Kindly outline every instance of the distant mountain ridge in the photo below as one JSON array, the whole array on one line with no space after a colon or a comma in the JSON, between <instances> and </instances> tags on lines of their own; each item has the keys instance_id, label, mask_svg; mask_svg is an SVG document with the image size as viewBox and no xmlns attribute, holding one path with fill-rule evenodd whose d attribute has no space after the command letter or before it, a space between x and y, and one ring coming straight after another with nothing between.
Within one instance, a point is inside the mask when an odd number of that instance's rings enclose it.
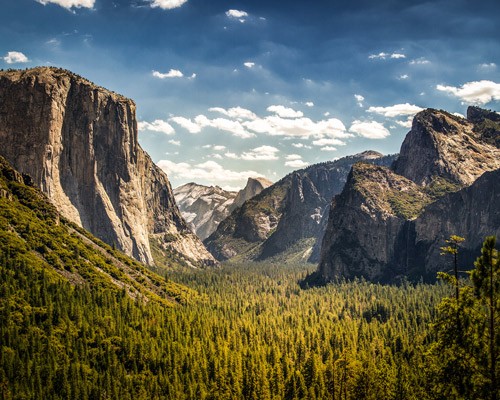
<instances>
[{"instance_id":1,"label":"distant mountain ridge","mask_svg":"<svg viewBox=\"0 0 500 400\"><path fill-rule=\"evenodd\" d=\"M140 261L151 265L155 263L151 249L151 241L160 252L174 253L186 263L195 266L213 265L215 261L184 221L178 209L166 174L158 168L139 145L134 101L97 86L85 79L65 70L49 67L40 67L26 70L0 71L0 152L16 169L31 176L35 185L41 189L65 217L88 230L101 239Z\"/></svg>"},{"instance_id":2,"label":"distant mountain ridge","mask_svg":"<svg viewBox=\"0 0 500 400\"><path fill-rule=\"evenodd\" d=\"M353 167L343 191L333 199L327 228L322 242L320 263L317 272L310 277L310 281L326 282L337 279L361 277L373 281L392 282L407 278L414 280L422 279L434 281L437 270L449 270L449 261L440 256L440 248L451 234L456 234L466 238L460 251L460 270L472 267L473 258L487 235L500 235L500 149L498 145L500 134L500 119L497 113L470 107L467 120L440 110L427 109L416 115L412 127L402 145L400 155L392 168L375 167L360 163Z\"/></svg>"},{"instance_id":3,"label":"distant mountain ridge","mask_svg":"<svg viewBox=\"0 0 500 400\"><path fill-rule=\"evenodd\" d=\"M384 156L378 152L368 151L357 155L342 158L335 161L316 164L289 174L235 210L222 222L214 233L204 241L207 247L218 260L226 260L236 257L251 260L261 260L276 257L283 257L287 259L297 259L303 262L309 260L313 262L319 253L319 249L314 247L315 242L322 237L326 224L323 218L328 209L332 196L341 191L351 167L355 162L363 160L384 165L391 165L396 156Z\"/></svg>"},{"instance_id":4,"label":"distant mountain ridge","mask_svg":"<svg viewBox=\"0 0 500 400\"><path fill-rule=\"evenodd\" d=\"M227 191L217 186L206 186L193 183L189 183L178 187L173 190L174 195L178 206L185 220L200 239L204 240L214 232L222 220L223 220L229 215L231 211L240 206L247 200L258 194L264 189L273 183L264 178L253 178L248 178L246 186L238 192Z\"/></svg>"}]
</instances>

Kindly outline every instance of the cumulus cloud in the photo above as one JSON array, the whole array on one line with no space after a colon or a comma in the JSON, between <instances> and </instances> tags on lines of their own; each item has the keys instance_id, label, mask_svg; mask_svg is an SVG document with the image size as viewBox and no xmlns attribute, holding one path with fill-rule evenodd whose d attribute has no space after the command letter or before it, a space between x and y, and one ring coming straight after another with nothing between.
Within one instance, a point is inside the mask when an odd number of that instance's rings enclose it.
<instances>
[{"instance_id":1,"label":"cumulus cloud","mask_svg":"<svg viewBox=\"0 0 500 400\"><path fill-rule=\"evenodd\" d=\"M226 16L230 18L241 19L248 17L248 13L241 10L231 9L225 12Z\"/></svg>"},{"instance_id":2,"label":"cumulus cloud","mask_svg":"<svg viewBox=\"0 0 500 400\"><path fill-rule=\"evenodd\" d=\"M285 162L285 166L292 167L290 168L300 169L305 167L309 165L310 164L300 159L296 159L298 160L293 160L287 161Z\"/></svg>"},{"instance_id":3,"label":"cumulus cloud","mask_svg":"<svg viewBox=\"0 0 500 400\"><path fill-rule=\"evenodd\" d=\"M247 131L240 121L237 121L224 118L220 118L210 119L203 115L199 115L192 120L184 117L177 116L170 118L170 121L174 122L190 132L191 133L199 133L203 128L210 127L229 132L235 136L242 138L250 138L255 136L255 134Z\"/></svg>"},{"instance_id":4,"label":"cumulus cloud","mask_svg":"<svg viewBox=\"0 0 500 400\"><path fill-rule=\"evenodd\" d=\"M151 3L151 7L154 8L158 8L165 9L165 10L178 8L187 3L187 0L153 0Z\"/></svg>"},{"instance_id":5,"label":"cumulus cloud","mask_svg":"<svg viewBox=\"0 0 500 400\"><path fill-rule=\"evenodd\" d=\"M36 0L37 2L41 4L46 5L50 3L58 5L67 9L76 8L88 8L90 9L94 7L95 1L96 0Z\"/></svg>"},{"instance_id":6,"label":"cumulus cloud","mask_svg":"<svg viewBox=\"0 0 500 400\"><path fill-rule=\"evenodd\" d=\"M388 117L408 116L408 115L412 116L423 110L423 108L407 103L402 104L397 104L392 106L384 107L369 107L367 112L379 114Z\"/></svg>"},{"instance_id":7,"label":"cumulus cloud","mask_svg":"<svg viewBox=\"0 0 500 400\"><path fill-rule=\"evenodd\" d=\"M400 80L405 80L409 78L409 75L405 74L401 75L397 78Z\"/></svg>"},{"instance_id":8,"label":"cumulus cloud","mask_svg":"<svg viewBox=\"0 0 500 400\"><path fill-rule=\"evenodd\" d=\"M277 154L279 150L272 146L264 145L253 149L247 152L243 152L239 158L250 161L263 160L261 161L277 160L278 158Z\"/></svg>"},{"instance_id":9,"label":"cumulus cloud","mask_svg":"<svg viewBox=\"0 0 500 400\"><path fill-rule=\"evenodd\" d=\"M311 149L312 147L308 145L306 145L302 143L292 143L292 146L296 148L300 148Z\"/></svg>"},{"instance_id":10,"label":"cumulus cloud","mask_svg":"<svg viewBox=\"0 0 500 400\"><path fill-rule=\"evenodd\" d=\"M158 71L153 71L152 75L157 78L161 79L174 78L181 78L185 75L179 70L174 69L170 69L169 72L165 73L162 73Z\"/></svg>"},{"instance_id":11,"label":"cumulus cloud","mask_svg":"<svg viewBox=\"0 0 500 400\"><path fill-rule=\"evenodd\" d=\"M466 103L470 103L479 105L483 105L494 100L500 100L500 84L487 80L483 80L481 81L477 81L465 83L462 87L455 87L451 86L437 85L436 89L453 95Z\"/></svg>"},{"instance_id":12,"label":"cumulus cloud","mask_svg":"<svg viewBox=\"0 0 500 400\"><path fill-rule=\"evenodd\" d=\"M365 121L355 120L350 127L349 131L357 134L360 136L370 139L381 139L385 138L391 134L381 123L374 121Z\"/></svg>"},{"instance_id":13,"label":"cumulus cloud","mask_svg":"<svg viewBox=\"0 0 500 400\"><path fill-rule=\"evenodd\" d=\"M286 156L285 155L285 159L289 161L298 160L302 159L302 156L301 156L297 154L291 154Z\"/></svg>"},{"instance_id":14,"label":"cumulus cloud","mask_svg":"<svg viewBox=\"0 0 500 400\"><path fill-rule=\"evenodd\" d=\"M21 52L15 51L9 51L3 58L4 61L8 64L20 63L24 63L29 62L29 61L28 57Z\"/></svg>"},{"instance_id":15,"label":"cumulus cloud","mask_svg":"<svg viewBox=\"0 0 500 400\"><path fill-rule=\"evenodd\" d=\"M172 139L167 142L169 143L176 146L180 146L181 144L181 142L177 140Z\"/></svg>"},{"instance_id":16,"label":"cumulus cloud","mask_svg":"<svg viewBox=\"0 0 500 400\"><path fill-rule=\"evenodd\" d=\"M405 55L401 53L391 53L381 52L377 54L372 54L367 58L372 59L380 59L384 60L388 58L395 59L401 59L406 58L406 55Z\"/></svg>"},{"instance_id":17,"label":"cumulus cloud","mask_svg":"<svg viewBox=\"0 0 500 400\"><path fill-rule=\"evenodd\" d=\"M305 101L305 105L308 107L314 107L314 102L310 101L306 102Z\"/></svg>"},{"instance_id":18,"label":"cumulus cloud","mask_svg":"<svg viewBox=\"0 0 500 400\"><path fill-rule=\"evenodd\" d=\"M169 160L161 160L156 164L168 174L170 178L187 181L206 181L212 184L216 183L222 186L227 182L238 182L243 186L249 176L258 177L262 177L263 175L253 170L239 171L235 171L224 168L223 166L212 160L197 164L192 164L184 162L176 163Z\"/></svg>"},{"instance_id":19,"label":"cumulus cloud","mask_svg":"<svg viewBox=\"0 0 500 400\"><path fill-rule=\"evenodd\" d=\"M365 100L364 96L357 94L354 95L354 96L356 100L359 107L363 107L363 101Z\"/></svg>"},{"instance_id":20,"label":"cumulus cloud","mask_svg":"<svg viewBox=\"0 0 500 400\"><path fill-rule=\"evenodd\" d=\"M255 63L253 62L245 62L243 65L248 68L250 69L254 67L255 65Z\"/></svg>"},{"instance_id":21,"label":"cumulus cloud","mask_svg":"<svg viewBox=\"0 0 500 400\"><path fill-rule=\"evenodd\" d=\"M296 111L290 108L285 107L281 105L272 105L267 108L267 111L274 113L280 117L285 118L298 118L303 117L303 113L300 111Z\"/></svg>"},{"instance_id":22,"label":"cumulus cloud","mask_svg":"<svg viewBox=\"0 0 500 400\"><path fill-rule=\"evenodd\" d=\"M138 127L139 131L147 131L158 132L163 133L167 135L171 135L175 133L175 131L171 125L167 122L160 119L156 119L158 120L154 120L151 124L150 122L142 121L138 122Z\"/></svg>"},{"instance_id":23,"label":"cumulus cloud","mask_svg":"<svg viewBox=\"0 0 500 400\"><path fill-rule=\"evenodd\" d=\"M327 147L323 147L319 150L324 151L336 151L337 149L337 148L330 146L325 146Z\"/></svg>"},{"instance_id":24,"label":"cumulus cloud","mask_svg":"<svg viewBox=\"0 0 500 400\"><path fill-rule=\"evenodd\" d=\"M229 117L232 118L240 120L252 120L257 119L257 118L256 114L249 110L241 107L235 107L227 109L222 108L218 107L214 107L209 109L209 111L216 112L220 113Z\"/></svg>"},{"instance_id":25,"label":"cumulus cloud","mask_svg":"<svg viewBox=\"0 0 500 400\"><path fill-rule=\"evenodd\" d=\"M405 128L411 128L413 119L412 116L405 121L396 121L396 124Z\"/></svg>"},{"instance_id":26,"label":"cumulus cloud","mask_svg":"<svg viewBox=\"0 0 500 400\"><path fill-rule=\"evenodd\" d=\"M417 59L411 60L409 64L412 65L425 65L430 64L430 61L424 58L421 58Z\"/></svg>"},{"instance_id":27,"label":"cumulus cloud","mask_svg":"<svg viewBox=\"0 0 500 400\"><path fill-rule=\"evenodd\" d=\"M479 68L485 70L496 69L497 65L495 63L491 62L492 63L483 63L479 65Z\"/></svg>"},{"instance_id":28,"label":"cumulus cloud","mask_svg":"<svg viewBox=\"0 0 500 400\"><path fill-rule=\"evenodd\" d=\"M323 139L314 140L312 143L313 145L318 146L323 146L340 145L344 145L346 144L342 141L338 139L332 138L321 138Z\"/></svg>"}]
</instances>

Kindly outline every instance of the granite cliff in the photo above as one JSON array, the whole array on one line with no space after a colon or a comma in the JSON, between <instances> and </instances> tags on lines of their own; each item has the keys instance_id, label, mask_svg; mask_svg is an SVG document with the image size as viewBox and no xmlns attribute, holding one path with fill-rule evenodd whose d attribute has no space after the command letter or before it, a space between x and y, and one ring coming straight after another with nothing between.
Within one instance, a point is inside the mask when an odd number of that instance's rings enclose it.
<instances>
[{"instance_id":1,"label":"granite cliff","mask_svg":"<svg viewBox=\"0 0 500 400\"><path fill-rule=\"evenodd\" d=\"M215 261L187 226L178 209L166 174L154 164L138 143L134 101L95 85L85 79L65 70L47 67L24 70L0 71L0 153L18 170L31 176L34 182L66 218L88 230L107 243L115 246L134 258L148 264L154 264L149 240L154 240L159 250L174 253L190 265L211 265Z\"/></svg>"},{"instance_id":2,"label":"granite cliff","mask_svg":"<svg viewBox=\"0 0 500 400\"><path fill-rule=\"evenodd\" d=\"M326 224L329 205L333 195L340 193L344 185L351 166L356 162L362 160L372 163L390 165L394 160L395 156L384 156L376 152L368 151L357 155L342 158L335 161L318 164L293 172L263 191L234 211L205 242L208 248L217 259L224 260L238 256L245 259L260 260L276 257L313 262L320 251L313 246L323 235Z\"/></svg>"},{"instance_id":3,"label":"granite cliff","mask_svg":"<svg viewBox=\"0 0 500 400\"><path fill-rule=\"evenodd\" d=\"M248 178L246 186L238 192L227 191L217 186L206 186L193 183L186 184L174 189L174 196L182 215L191 228L197 235L200 239L204 240L214 232L222 220L223 220L235 209L240 206L246 201L258 194L264 189L273 183L264 178Z\"/></svg>"},{"instance_id":4,"label":"granite cliff","mask_svg":"<svg viewBox=\"0 0 500 400\"><path fill-rule=\"evenodd\" d=\"M439 256L439 248L450 235L457 234L466 237L462 251L462 262L471 262L469 255L476 253L486 235L500 234L499 172L500 164L500 150L497 146L497 139L500 132L497 114L474 108L469 108L469 121L442 111L428 109L416 115L410 131L402 144L400 156L390 169L358 164L354 166L342 193L333 199L327 228L322 243L320 263L317 271L309 280L322 282L343 278L363 277L372 281L396 281L403 278L435 280L436 271L448 269L445 260Z\"/></svg>"}]
</instances>

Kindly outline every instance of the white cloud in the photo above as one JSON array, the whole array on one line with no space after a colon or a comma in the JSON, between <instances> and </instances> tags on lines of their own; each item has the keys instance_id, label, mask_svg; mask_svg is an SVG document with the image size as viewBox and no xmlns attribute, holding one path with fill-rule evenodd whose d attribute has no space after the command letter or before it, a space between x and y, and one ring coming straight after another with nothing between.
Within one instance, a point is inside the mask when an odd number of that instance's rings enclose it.
<instances>
[{"instance_id":1,"label":"white cloud","mask_svg":"<svg viewBox=\"0 0 500 400\"><path fill-rule=\"evenodd\" d=\"M248 13L242 10L230 9L225 13L227 17L231 18L240 19L245 18L243 17L248 17Z\"/></svg>"},{"instance_id":2,"label":"white cloud","mask_svg":"<svg viewBox=\"0 0 500 400\"><path fill-rule=\"evenodd\" d=\"M406 56L404 54L400 53L389 53L381 52L377 54L372 54L367 58L372 59L380 59L384 60L388 58L395 59L399 59L406 58Z\"/></svg>"},{"instance_id":3,"label":"white cloud","mask_svg":"<svg viewBox=\"0 0 500 400\"><path fill-rule=\"evenodd\" d=\"M216 154L212 154L211 157L217 159L223 159L223 156L219 154L215 153Z\"/></svg>"},{"instance_id":4,"label":"white cloud","mask_svg":"<svg viewBox=\"0 0 500 400\"><path fill-rule=\"evenodd\" d=\"M249 176L258 177L262 177L263 175L253 170L239 171L234 171L226 169L216 162L211 160L203 163L195 164L185 163L187 162L176 163L169 160L161 160L156 164L167 173L169 177L174 179L188 181L199 181L203 180L212 184L216 183L223 187L228 182L238 182L243 186Z\"/></svg>"},{"instance_id":5,"label":"white cloud","mask_svg":"<svg viewBox=\"0 0 500 400\"><path fill-rule=\"evenodd\" d=\"M467 103L483 105L494 100L500 100L500 84L487 80L478 81L465 83L462 87L458 88L458 87L438 85L436 87L437 90L452 94Z\"/></svg>"},{"instance_id":6,"label":"white cloud","mask_svg":"<svg viewBox=\"0 0 500 400\"><path fill-rule=\"evenodd\" d=\"M244 160L252 161L259 160L277 160L278 158L276 154L280 151L272 146L264 145L253 149L247 152L242 153L240 158Z\"/></svg>"},{"instance_id":7,"label":"white cloud","mask_svg":"<svg viewBox=\"0 0 500 400\"><path fill-rule=\"evenodd\" d=\"M245 62L243 65L248 68L250 69L254 67L255 65L255 63L253 62Z\"/></svg>"},{"instance_id":8,"label":"white cloud","mask_svg":"<svg viewBox=\"0 0 500 400\"><path fill-rule=\"evenodd\" d=\"M349 131L357 134L360 136L371 139L381 139L385 138L391 134L382 124L375 121L363 121L355 120L350 127Z\"/></svg>"},{"instance_id":9,"label":"white cloud","mask_svg":"<svg viewBox=\"0 0 500 400\"><path fill-rule=\"evenodd\" d=\"M50 3L58 5L67 9L70 9L74 7L77 8L93 8L95 3L95 0L36 0L37 2L41 4L46 5Z\"/></svg>"},{"instance_id":10,"label":"white cloud","mask_svg":"<svg viewBox=\"0 0 500 400\"><path fill-rule=\"evenodd\" d=\"M296 159L298 160L294 160L286 161L284 165L292 168L300 169L305 167L309 165L310 164L300 159Z\"/></svg>"},{"instance_id":11,"label":"white cloud","mask_svg":"<svg viewBox=\"0 0 500 400\"><path fill-rule=\"evenodd\" d=\"M172 78L182 78L184 75L180 70L170 69L168 73L162 73L158 71L153 71L152 75L157 78L161 79Z\"/></svg>"},{"instance_id":12,"label":"white cloud","mask_svg":"<svg viewBox=\"0 0 500 400\"><path fill-rule=\"evenodd\" d=\"M423 108L407 103L402 104L397 104L392 106L384 107L370 107L367 112L379 114L388 117L394 117L410 115L412 116L423 110Z\"/></svg>"},{"instance_id":13,"label":"white cloud","mask_svg":"<svg viewBox=\"0 0 500 400\"><path fill-rule=\"evenodd\" d=\"M22 52L14 51L9 51L5 57L3 57L3 60L8 64L20 63L24 63L29 62L29 60Z\"/></svg>"},{"instance_id":14,"label":"white cloud","mask_svg":"<svg viewBox=\"0 0 500 400\"><path fill-rule=\"evenodd\" d=\"M235 153L231 152L227 152L224 154L227 158L232 159L239 159L239 156Z\"/></svg>"},{"instance_id":15,"label":"white cloud","mask_svg":"<svg viewBox=\"0 0 500 400\"><path fill-rule=\"evenodd\" d=\"M168 10L169 9L173 9L178 8L185 4L188 0L153 0L151 3L151 7L154 8L159 8Z\"/></svg>"},{"instance_id":16,"label":"white cloud","mask_svg":"<svg viewBox=\"0 0 500 400\"><path fill-rule=\"evenodd\" d=\"M296 111L290 108L285 107L281 105L272 105L267 108L267 111L272 112L283 118L298 118L303 117L303 113L300 111Z\"/></svg>"},{"instance_id":17,"label":"white cloud","mask_svg":"<svg viewBox=\"0 0 500 400\"><path fill-rule=\"evenodd\" d=\"M234 118L240 120L246 119L247 120L252 120L257 119L257 118L256 114L249 110L241 107L235 107L227 109L227 110L223 108L218 107L214 107L209 109L209 111L216 112L220 113L229 117Z\"/></svg>"},{"instance_id":18,"label":"white cloud","mask_svg":"<svg viewBox=\"0 0 500 400\"><path fill-rule=\"evenodd\" d=\"M214 145L212 148L216 151L222 151L226 149L226 147L221 145Z\"/></svg>"},{"instance_id":19,"label":"white cloud","mask_svg":"<svg viewBox=\"0 0 500 400\"><path fill-rule=\"evenodd\" d=\"M498 66L494 63L493 62L489 63L483 63L478 66L480 67L478 68L487 70L490 69L494 69Z\"/></svg>"},{"instance_id":20,"label":"white cloud","mask_svg":"<svg viewBox=\"0 0 500 400\"><path fill-rule=\"evenodd\" d=\"M410 117L405 121L396 121L396 124L405 128L411 128L412 126L413 119L414 118Z\"/></svg>"},{"instance_id":21,"label":"white cloud","mask_svg":"<svg viewBox=\"0 0 500 400\"><path fill-rule=\"evenodd\" d=\"M424 58L421 58L417 59L411 60L409 64L412 65L425 65L430 64L430 61Z\"/></svg>"},{"instance_id":22,"label":"white cloud","mask_svg":"<svg viewBox=\"0 0 500 400\"><path fill-rule=\"evenodd\" d=\"M452 114L461 118L466 119L466 118L463 114L456 112L455 112Z\"/></svg>"},{"instance_id":23,"label":"white cloud","mask_svg":"<svg viewBox=\"0 0 500 400\"><path fill-rule=\"evenodd\" d=\"M359 107L363 107L363 101L365 100L364 96L357 94L354 95L354 96L356 100Z\"/></svg>"},{"instance_id":24,"label":"white cloud","mask_svg":"<svg viewBox=\"0 0 500 400\"><path fill-rule=\"evenodd\" d=\"M306 145L302 143L292 143L292 146L296 148L300 148L311 149L312 147L308 145Z\"/></svg>"},{"instance_id":25,"label":"white cloud","mask_svg":"<svg viewBox=\"0 0 500 400\"><path fill-rule=\"evenodd\" d=\"M255 134L247 131L241 122L223 118L210 119L203 115L198 115L193 121L190 119L178 116L169 119L187 130L191 133L199 133L204 127L210 127L229 132L235 136L242 138L250 138L255 136Z\"/></svg>"},{"instance_id":26,"label":"white cloud","mask_svg":"<svg viewBox=\"0 0 500 400\"><path fill-rule=\"evenodd\" d=\"M405 74L401 75L397 78L400 80L405 80L409 78L409 75Z\"/></svg>"},{"instance_id":27,"label":"white cloud","mask_svg":"<svg viewBox=\"0 0 500 400\"><path fill-rule=\"evenodd\" d=\"M158 120L155 120L151 123L144 121L142 121L138 122L138 127L139 131L150 131L163 133L167 135L171 135L175 133L175 131L171 125L167 122L160 119L156 119Z\"/></svg>"},{"instance_id":28,"label":"white cloud","mask_svg":"<svg viewBox=\"0 0 500 400\"><path fill-rule=\"evenodd\" d=\"M319 150L324 151L336 151L337 149L337 148L330 146L325 146L327 147L323 147Z\"/></svg>"},{"instance_id":29,"label":"white cloud","mask_svg":"<svg viewBox=\"0 0 500 400\"><path fill-rule=\"evenodd\" d=\"M391 58L394 59L402 59L406 58L406 55L399 53L393 53L392 55L391 53Z\"/></svg>"},{"instance_id":30,"label":"white cloud","mask_svg":"<svg viewBox=\"0 0 500 400\"><path fill-rule=\"evenodd\" d=\"M302 156L301 156L297 154L290 154L285 157L285 159L289 161L298 160L302 159Z\"/></svg>"},{"instance_id":31,"label":"white cloud","mask_svg":"<svg viewBox=\"0 0 500 400\"><path fill-rule=\"evenodd\" d=\"M172 121L187 130L191 133L199 133L203 127L202 125L195 122L194 122L187 118L178 116L179 117L174 117L170 118L170 121Z\"/></svg>"},{"instance_id":32,"label":"white cloud","mask_svg":"<svg viewBox=\"0 0 500 400\"><path fill-rule=\"evenodd\" d=\"M305 101L305 105L308 107L314 107L314 102L310 101L306 102Z\"/></svg>"},{"instance_id":33,"label":"white cloud","mask_svg":"<svg viewBox=\"0 0 500 400\"><path fill-rule=\"evenodd\" d=\"M181 142L177 140L172 139L167 142L169 143L176 146L180 146L181 144Z\"/></svg>"},{"instance_id":34,"label":"white cloud","mask_svg":"<svg viewBox=\"0 0 500 400\"><path fill-rule=\"evenodd\" d=\"M312 143L313 145L318 146L323 146L340 145L344 145L346 144L342 141L338 139L332 138L321 138L323 139L314 140Z\"/></svg>"}]
</instances>

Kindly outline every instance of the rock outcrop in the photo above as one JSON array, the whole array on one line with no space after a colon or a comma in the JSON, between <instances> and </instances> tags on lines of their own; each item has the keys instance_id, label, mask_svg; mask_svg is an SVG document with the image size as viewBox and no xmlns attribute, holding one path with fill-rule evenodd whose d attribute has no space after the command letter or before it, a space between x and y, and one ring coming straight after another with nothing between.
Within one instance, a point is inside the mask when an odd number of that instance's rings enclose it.
<instances>
[{"instance_id":1,"label":"rock outcrop","mask_svg":"<svg viewBox=\"0 0 500 400\"><path fill-rule=\"evenodd\" d=\"M329 204L333 195L340 193L344 185L351 166L358 161L365 160L366 162L389 165L395 160L394 156L384 156L376 152L368 151L357 155L346 157L335 161L318 164L293 172L274 184L233 212L205 242L208 248L217 259L224 260L238 256L248 259L263 260L272 257L280 257L286 260L292 259L304 262L309 259L312 263L319 252L319 247L314 247L317 240L322 238L326 224Z\"/></svg>"},{"instance_id":2,"label":"rock outcrop","mask_svg":"<svg viewBox=\"0 0 500 400\"><path fill-rule=\"evenodd\" d=\"M154 263L149 240L154 237L164 249L170 249L194 265L214 264L213 258L187 226L175 204L174 197L166 174L154 164L138 143L135 105L133 101L96 85L66 70L45 67L22 71L14 70L0 72L0 152L16 169L31 176L35 185L39 187L65 217L83 227L106 242L113 245L140 261L150 264Z\"/></svg>"},{"instance_id":3,"label":"rock outcrop","mask_svg":"<svg viewBox=\"0 0 500 400\"><path fill-rule=\"evenodd\" d=\"M412 128L401 147L401 152L391 171L361 164L354 166L342 193L333 200L326 232L322 244L320 264L311 281L328 281L343 278L363 277L372 281L396 281L402 278L435 280L436 271L448 269L445 260L439 256L439 249L450 235L457 234L466 237L462 250L463 260L470 263L472 256L480 246L485 236L499 233L500 221L499 184L500 150L496 145L497 134L493 134L496 122L488 119L490 112L469 109L468 115L476 116L470 121L438 110L425 110L415 117Z\"/></svg>"},{"instance_id":4,"label":"rock outcrop","mask_svg":"<svg viewBox=\"0 0 500 400\"><path fill-rule=\"evenodd\" d=\"M265 178L259 177L255 178L249 177L245 187L237 193L237 195L230 207L228 211L232 211L237 208L242 206L244 202L254 197L261 192L266 188L272 185L273 183Z\"/></svg>"}]
</instances>

